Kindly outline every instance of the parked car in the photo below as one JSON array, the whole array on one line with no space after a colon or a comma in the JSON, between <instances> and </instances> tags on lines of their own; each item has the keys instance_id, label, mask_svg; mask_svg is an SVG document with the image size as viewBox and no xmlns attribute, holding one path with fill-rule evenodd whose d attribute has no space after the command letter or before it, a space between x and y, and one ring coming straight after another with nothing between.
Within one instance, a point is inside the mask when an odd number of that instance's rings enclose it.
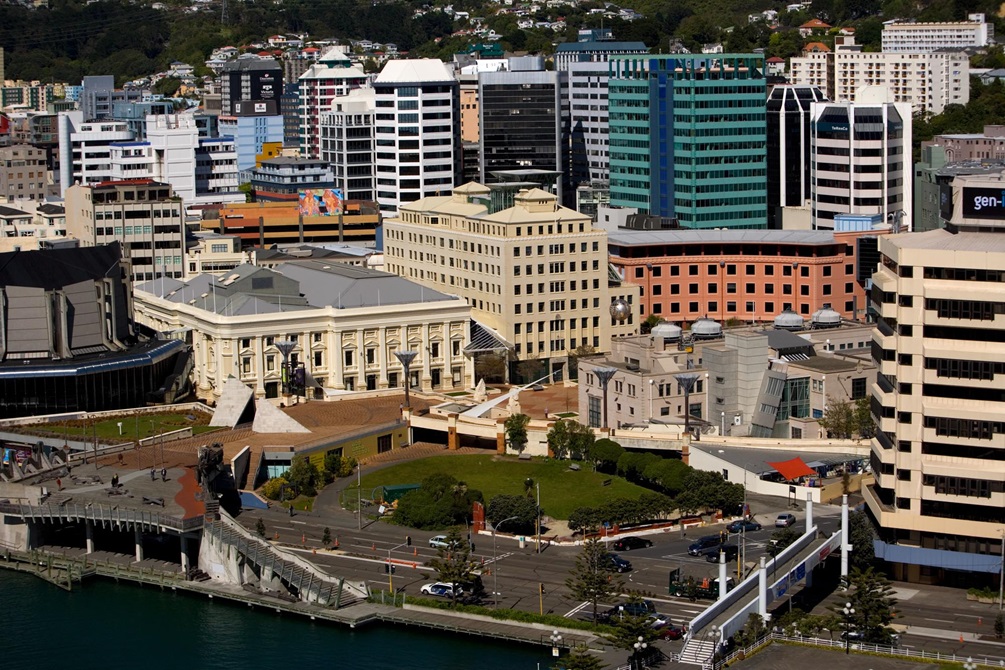
<instances>
[{"instance_id":1,"label":"parked car","mask_svg":"<svg viewBox=\"0 0 1005 670\"><path fill-rule=\"evenodd\" d=\"M625 602L598 614L598 621L603 623L618 619L623 616L650 616L659 617L652 601L647 600L643 600L638 602Z\"/></svg>"},{"instance_id":2,"label":"parked car","mask_svg":"<svg viewBox=\"0 0 1005 670\"><path fill-rule=\"evenodd\" d=\"M620 538L611 544L616 551L628 551L636 549L652 547L653 545L652 541L636 536L629 536L622 538Z\"/></svg>"},{"instance_id":3,"label":"parked car","mask_svg":"<svg viewBox=\"0 0 1005 670\"><path fill-rule=\"evenodd\" d=\"M722 538L719 534L713 535L703 536L689 546L688 551L689 555L696 556L704 555L711 548L718 547L722 542Z\"/></svg>"},{"instance_id":4,"label":"parked car","mask_svg":"<svg viewBox=\"0 0 1005 670\"><path fill-rule=\"evenodd\" d=\"M706 561L713 563L718 563L720 553L726 553L726 562L734 561L737 557L739 552L737 545L721 545L713 552L705 553Z\"/></svg>"},{"instance_id":5,"label":"parked car","mask_svg":"<svg viewBox=\"0 0 1005 670\"><path fill-rule=\"evenodd\" d=\"M429 546L434 549L443 548L451 548L451 544L448 540L448 536L444 535L439 535L432 537L429 541Z\"/></svg>"},{"instance_id":6,"label":"parked car","mask_svg":"<svg viewBox=\"0 0 1005 670\"><path fill-rule=\"evenodd\" d=\"M622 558L618 555L613 553L608 555L611 562L615 570L619 573L627 572L632 570L632 564L627 560Z\"/></svg>"},{"instance_id":7,"label":"parked car","mask_svg":"<svg viewBox=\"0 0 1005 670\"><path fill-rule=\"evenodd\" d=\"M740 520L734 521L727 525L727 530L731 533L737 534L743 532L750 532L762 530L762 525L752 520L742 519Z\"/></svg>"},{"instance_id":8,"label":"parked car","mask_svg":"<svg viewBox=\"0 0 1005 670\"><path fill-rule=\"evenodd\" d=\"M463 587L457 584L456 588L451 583L438 582L423 585L420 589L421 594L443 597L461 597L464 593Z\"/></svg>"},{"instance_id":9,"label":"parked car","mask_svg":"<svg viewBox=\"0 0 1005 670\"><path fill-rule=\"evenodd\" d=\"M657 635L659 639L668 640L678 640L683 637L684 631L682 627L672 624L668 616L660 614L652 614L649 619L652 621L651 628L657 631Z\"/></svg>"},{"instance_id":10,"label":"parked car","mask_svg":"<svg viewBox=\"0 0 1005 670\"><path fill-rule=\"evenodd\" d=\"M775 523L775 527L782 528L786 528L791 526L796 523L796 519L794 515L790 513L780 513L776 518Z\"/></svg>"}]
</instances>

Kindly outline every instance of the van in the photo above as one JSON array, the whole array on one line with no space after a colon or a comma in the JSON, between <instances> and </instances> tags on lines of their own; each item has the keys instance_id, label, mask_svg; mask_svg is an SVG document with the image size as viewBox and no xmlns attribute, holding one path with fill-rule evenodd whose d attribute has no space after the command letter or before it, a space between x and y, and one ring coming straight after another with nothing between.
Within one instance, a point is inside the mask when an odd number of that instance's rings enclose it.
<instances>
[{"instance_id":1,"label":"van","mask_svg":"<svg viewBox=\"0 0 1005 670\"><path fill-rule=\"evenodd\" d=\"M719 534L701 537L687 548L690 556L698 556L707 554L710 549L717 548L721 543L722 539Z\"/></svg>"}]
</instances>

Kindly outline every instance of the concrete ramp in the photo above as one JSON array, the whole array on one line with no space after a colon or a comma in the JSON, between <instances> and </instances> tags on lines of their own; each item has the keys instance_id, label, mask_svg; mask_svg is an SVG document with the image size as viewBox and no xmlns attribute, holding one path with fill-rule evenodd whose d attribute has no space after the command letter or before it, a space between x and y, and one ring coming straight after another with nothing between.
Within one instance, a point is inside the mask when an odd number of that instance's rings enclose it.
<instances>
[{"instance_id":1,"label":"concrete ramp","mask_svg":"<svg viewBox=\"0 0 1005 670\"><path fill-rule=\"evenodd\" d=\"M210 422L209 426L234 428L241 422L241 418L245 415L254 394L253 390L235 377L229 376L223 386L222 393Z\"/></svg>"},{"instance_id":2,"label":"concrete ramp","mask_svg":"<svg viewBox=\"0 0 1005 670\"><path fill-rule=\"evenodd\" d=\"M307 433L312 432L274 406L267 399L259 399L256 404L255 416L252 428L254 433Z\"/></svg>"}]
</instances>

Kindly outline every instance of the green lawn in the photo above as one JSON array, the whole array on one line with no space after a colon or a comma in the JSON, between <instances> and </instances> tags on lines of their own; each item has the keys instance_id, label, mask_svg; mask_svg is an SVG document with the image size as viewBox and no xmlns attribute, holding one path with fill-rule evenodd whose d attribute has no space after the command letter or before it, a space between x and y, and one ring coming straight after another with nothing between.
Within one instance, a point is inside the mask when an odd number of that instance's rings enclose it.
<instances>
[{"instance_id":1,"label":"green lawn","mask_svg":"<svg viewBox=\"0 0 1005 670\"><path fill-rule=\"evenodd\" d=\"M535 459L522 461L514 457L501 458L491 455L447 455L432 457L400 464L377 471L362 478L363 491L384 485L419 483L427 476L434 473L447 473L466 483L469 488L481 490L487 503L495 496L501 494L524 495L523 482L529 477L540 484L541 506L545 514L558 519L567 519L574 509L585 506L597 506L603 501L618 498L635 499L648 490L628 482L622 478L593 472L584 462L580 471L569 470L570 461ZM612 483L604 487L603 482L609 479Z\"/></svg>"},{"instance_id":2,"label":"green lawn","mask_svg":"<svg viewBox=\"0 0 1005 670\"><path fill-rule=\"evenodd\" d=\"M176 413L166 412L162 413L130 416L123 415L104 419L96 423L93 429L90 422L82 420L59 423L39 424L24 427L29 431L62 437L77 438L85 437L89 439L95 433L100 441L129 441L141 439L191 426L194 435L215 430L218 428L207 426L211 416L200 412L188 413ZM122 423L121 434L118 426L118 422ZM188 416L194 417L189 421Z\"/></svg>"}]
</instances>

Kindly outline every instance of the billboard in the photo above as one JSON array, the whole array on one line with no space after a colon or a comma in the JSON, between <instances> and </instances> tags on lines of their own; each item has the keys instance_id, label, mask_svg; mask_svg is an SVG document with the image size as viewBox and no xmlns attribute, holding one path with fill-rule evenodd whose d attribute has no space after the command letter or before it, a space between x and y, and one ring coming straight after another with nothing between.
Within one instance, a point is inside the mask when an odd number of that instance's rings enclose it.
<instances>
[{"instance_id":1,"label":"billboard","mask_svg":"<svg viewBox=\"0 0 1005 670\"><path fill-rule=\"evenodd\" d=\"M976 218L1005 219L1005 189L979 188L963 187L963 202L962 212L964 218Z\"/></svg>"},{"instance_id":2,"label":"billboard","mask_svg":"<svg viewBox=\"0 0 1005 670\"><path fill-rule=\"evenodd\" d=\"M342 215L343 211L343 193L341 189L306 189L299 191L299 203L298 212L300 216L309 217Z\"/></svg>"}]
</instances>

